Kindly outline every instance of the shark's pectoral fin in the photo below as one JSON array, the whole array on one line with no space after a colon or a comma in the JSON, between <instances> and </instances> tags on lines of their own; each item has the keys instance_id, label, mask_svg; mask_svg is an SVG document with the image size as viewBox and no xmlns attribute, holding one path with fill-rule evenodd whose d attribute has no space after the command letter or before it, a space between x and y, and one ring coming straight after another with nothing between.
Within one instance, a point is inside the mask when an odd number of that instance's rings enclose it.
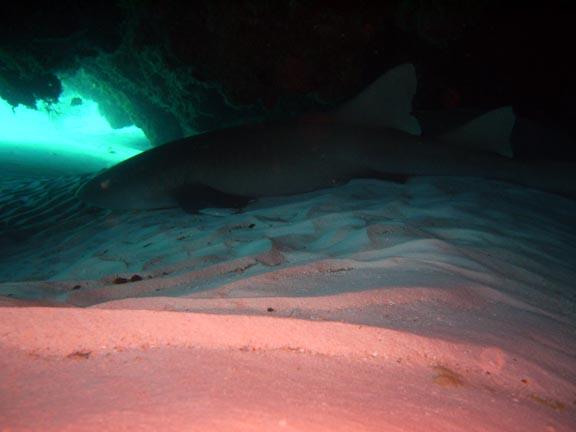
<instances>
[{"instance_id":1,"label":"shark's pectoral fin","mask_svg":"<svg viewBox=\"0 0 576 432\"><path fill-rule=\"evenodd\" d=\"M375 178L375 179L387 181L402 184L406 183L412 176L408 174L403 173L383 172L374 171L370 171L366 176L366 178Z\"/></svg>"},{"instance_id":2,"label":"shark's pectoral fin","mask_svg":"<svg viewBox=\"0 0 576 432\"><path fill-rule=\"evenodd\" d=\"M232 208L239 209L245 206L253 200L253 198L225 193L206 185L200 184L192 184L179 187L173 194L176 201L183 210L189 213L198 213L198 211L207 208Z\"/></svg>"}]
</instances>

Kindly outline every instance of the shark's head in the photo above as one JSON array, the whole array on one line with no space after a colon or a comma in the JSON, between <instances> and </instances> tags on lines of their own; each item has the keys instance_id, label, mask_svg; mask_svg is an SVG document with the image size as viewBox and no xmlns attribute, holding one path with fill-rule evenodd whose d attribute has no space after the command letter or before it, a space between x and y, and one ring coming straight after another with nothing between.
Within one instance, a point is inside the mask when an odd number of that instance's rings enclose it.
<instances>
[{"instance_id":1,"label":"shark's head","mask_svg":"<svg viewBox=\"0 0 576 432\"><path fill-rule=\"evenodd\" d=\"M122 163L96 176L81 187L76 194L81 201L93 206L110 209L153 209L175 207L176 203L164 189L160 190L160 186L142 173L135 172L122 164Z\"/></svg>"}]
</instances>

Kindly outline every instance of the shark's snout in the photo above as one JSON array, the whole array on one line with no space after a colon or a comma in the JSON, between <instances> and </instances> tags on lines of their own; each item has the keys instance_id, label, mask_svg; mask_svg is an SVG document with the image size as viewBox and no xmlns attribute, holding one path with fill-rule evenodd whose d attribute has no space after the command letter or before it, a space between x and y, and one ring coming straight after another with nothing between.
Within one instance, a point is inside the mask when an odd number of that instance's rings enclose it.
<instances>
[{"instance_id":1,"label":"shark's snout","mask_svg":"<svg viewBox=\"0 0 576 432\"><path fill-rule=\"evenodd\" d=\"M121 210L140 209L150 209L174 207L176 204L172 196L162 189L156 190L156 188L148 183L145 178L139 177L132 172L118 172L118 168L114 168L95 177L80 187L76 194L77 198L83 202L89 205L101 208Z\"/></svg>"}]
</instances>

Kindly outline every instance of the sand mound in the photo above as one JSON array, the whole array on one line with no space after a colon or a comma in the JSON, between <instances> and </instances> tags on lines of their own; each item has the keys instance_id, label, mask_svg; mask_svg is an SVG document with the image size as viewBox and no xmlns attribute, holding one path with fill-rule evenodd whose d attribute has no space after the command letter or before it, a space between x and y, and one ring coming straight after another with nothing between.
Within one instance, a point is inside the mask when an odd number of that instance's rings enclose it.
<instances>
[{"instance_id":1,"label":"sand mound","mask_svg":"<svg viewBox=\"0 0 576 432\"><path fill-rule=\"evenodd\" d=\"M576 300L573 288L576 277L576 202L507 184L469 179L419 178L404 185L362 179L337 188L291 197L259 200L237 214L213 210L194 216L178 210L113 212L90 209L73 200L73 192L84 178L72 177L22 183L5 181L1 215L0 306L0 395L0 418L0 422L14 429L71 430L312 430L477 431L574 430L576 385Z\"/></svg>"}]
</instances>

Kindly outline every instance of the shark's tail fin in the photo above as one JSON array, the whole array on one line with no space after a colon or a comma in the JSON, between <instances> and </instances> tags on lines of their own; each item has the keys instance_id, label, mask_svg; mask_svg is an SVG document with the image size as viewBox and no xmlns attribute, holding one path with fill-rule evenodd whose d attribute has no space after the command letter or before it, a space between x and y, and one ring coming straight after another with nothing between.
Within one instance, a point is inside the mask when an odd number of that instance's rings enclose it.
<instances>
[{"instance_id":1,"label":"shark's tail fin","mask_svg":"<svg viewBox=\"0 0 576 432\"><path fill-rule=\"evenodd\" d=\"M512 157L513 153L510 141L511 134L516 120L512 107L506 106L486 113L480 116L455 130L436 138L439 142L454 146L465 146L479 150L485 150L497 153L503 156Z\"/></svg>"}]
</instances>

